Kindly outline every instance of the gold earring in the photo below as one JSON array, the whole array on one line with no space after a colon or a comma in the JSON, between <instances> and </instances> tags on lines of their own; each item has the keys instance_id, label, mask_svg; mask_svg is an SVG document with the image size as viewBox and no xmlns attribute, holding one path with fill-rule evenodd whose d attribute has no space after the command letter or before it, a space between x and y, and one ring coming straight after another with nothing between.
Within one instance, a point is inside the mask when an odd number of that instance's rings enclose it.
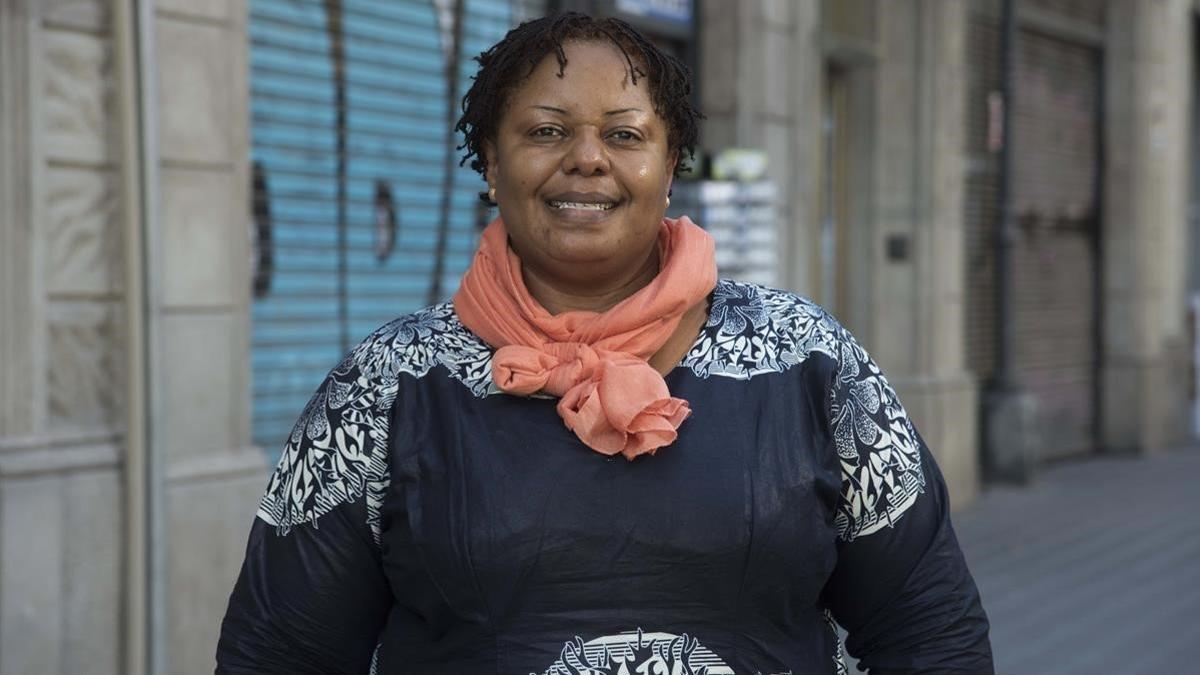
<instances>
[{"instance_id":1,"label":"gold earring","mask_svg":"<svg viewBox=\"0 0 1200 675\"><path fill-rule=\"evenodd\" d=\"M669 194L666 198L665 203L665 207L669 209L671 201Z\"/></svg>"},{"instance_id":2,"label":"gold earring","mask_svg":"<svg viewBox=\"0 0 1200 675\"><path fill-rule=\"evenodd\" d=\"M496 190L494 187L490 187L487 193L489 201L496 204Z\"/></svg>"}]
</instances>

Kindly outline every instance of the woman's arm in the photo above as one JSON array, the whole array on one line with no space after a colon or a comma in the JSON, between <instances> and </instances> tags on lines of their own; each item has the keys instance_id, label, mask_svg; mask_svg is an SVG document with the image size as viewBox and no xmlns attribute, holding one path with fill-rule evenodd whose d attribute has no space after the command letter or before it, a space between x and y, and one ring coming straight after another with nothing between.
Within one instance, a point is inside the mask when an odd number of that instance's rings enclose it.
<instances>
[{"instance_id":1,"label":"woman's arm","mask_svg":"<svg viewBox=\"0 0 1200 675\"><path fill-rule=\"evenodd\" d=\"M871 674L993 673L987 618L950 523L946 486L934 460L881 371L847 331L839 329L837 364L830 385L829 418L842 475L842 491L836 520L839 532L838 563L823 595L836 620L848 631L847 650Z\"/></svg>"},{"instance_id":2,"label":"woman's arm","mask_svg":"<svg viewBox=\"0 0 1200 675\"><path fill-rule=\"evenodd\" d=\"M367 673L376 643L391 603L389 589L374 552L345 515L335 512L322 517L319 528L302 526L281 537L272 526L260 519L254 521L242 571L231 596L217 649L217 673L233 675L298 674Z\"/></svg>"},{"instance_id":3,"label":"woman's arm","mask_svg":"<svg viewBox=\"0 0 1200 675\"><path fill-rule=\"evenodd\" d=\"M367 673L392 601L391 590L380 566L379 507L388 479L386 458L390 409L395 396L395 382L387 380L386 369L370 365L383 351L370 348L371 338L332 371L313 396L287 442L252 527L244 564L230 600L217 649L217 674L298 674Z\"/></svg>"}]
</instances>

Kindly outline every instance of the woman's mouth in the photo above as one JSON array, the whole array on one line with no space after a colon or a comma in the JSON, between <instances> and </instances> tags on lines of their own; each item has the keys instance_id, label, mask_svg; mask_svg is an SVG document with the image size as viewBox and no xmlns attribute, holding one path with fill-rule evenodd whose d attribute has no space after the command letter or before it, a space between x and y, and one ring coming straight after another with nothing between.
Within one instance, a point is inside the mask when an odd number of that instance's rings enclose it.
<instances>
[{"instance_id":1,"label":"woman's mouth","mask_svg":"<svg viewBox=\"0 0 1200 675\"><path fill-rule=\"evenodd\" d=\"M568 209L590 211L608 211L616 206L616 202L578 202L549 200L548 203L551 208L562 210Z\"/></svg>"}]
</instances>

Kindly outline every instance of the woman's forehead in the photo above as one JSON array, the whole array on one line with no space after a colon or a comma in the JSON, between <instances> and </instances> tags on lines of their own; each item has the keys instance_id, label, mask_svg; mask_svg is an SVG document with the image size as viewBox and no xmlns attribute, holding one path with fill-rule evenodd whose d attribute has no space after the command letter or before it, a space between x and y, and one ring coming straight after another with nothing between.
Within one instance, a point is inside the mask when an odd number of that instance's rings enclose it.
<instances>
[{"instance_id":1,"label":"woman's forehead","mask_svg":"<svg viewBox=\"0 0 1200 675\"><path fill-rule=\"evenodd\" d=\"M648 112L651 108L647 78L639 76L635 84L630 76L629 63L624 54L610 43L598 41L572 41L562 45L568 62L561 70L555 54L548 54L513 92L509 102L510 108L524 108L541 105L568 111L602 108L604 112L621 109L641 109Z\"/></svg>"}]
</instances>

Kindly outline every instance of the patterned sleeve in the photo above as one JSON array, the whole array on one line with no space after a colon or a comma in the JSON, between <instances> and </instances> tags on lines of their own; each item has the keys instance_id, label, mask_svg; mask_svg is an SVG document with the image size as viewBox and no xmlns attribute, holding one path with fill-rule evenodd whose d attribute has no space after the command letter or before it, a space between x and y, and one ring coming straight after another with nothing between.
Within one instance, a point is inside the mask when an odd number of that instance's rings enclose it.
<instances>
[{"instance_id":1,"label":"patterned sleeve","mask_svg":"<svg viewBox=\"0 0 1200 675\"><path fill-rule=\"evenodd\" d=\"M860 667L874 674L993 673L988 622L951 525L945 484L935 461L879 367L845 329L838 326L835 343L836 356L829 389L828 411L831 434L842 476L841 493L835 519L839 538L837 566L825 590L825 599L836 620L848 630L847 651L860 661Z\"/></svg>"},{"instance_id":2,"label":"patterned sleeve","mask_svg":"<svg viewBox=\"0 0 1200 675\"><path fill-rule=\"evenodd\" d=\"M380 565L380 502L389 478L386 459L389 421L396 390L394 374L386 366L386 345L374 335L337 366L316 390L287 441L252 526L244 564L232 594L222 626L217 651L217 673L367 674L378 637L391 605L391 592Z\"/></svg>"}]
</instances>

